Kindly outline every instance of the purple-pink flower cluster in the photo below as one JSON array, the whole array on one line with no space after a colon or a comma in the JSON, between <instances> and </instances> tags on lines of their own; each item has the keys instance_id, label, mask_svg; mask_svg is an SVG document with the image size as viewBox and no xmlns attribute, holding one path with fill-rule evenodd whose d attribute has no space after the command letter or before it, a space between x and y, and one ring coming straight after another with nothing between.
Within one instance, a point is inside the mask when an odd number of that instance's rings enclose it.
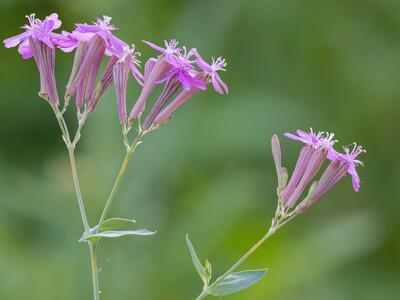
<instances>
[{"instance_id":1,"label":"purple-pink flower cluster","mask_svg":"<svg viewBox=\"0 0 400 300\"><path fill-rule=\"evenodd\" d=\"M130 112L130 119L134 120L140 117L145 109L146 103L157 85L164 84L163 90L158 97L153 107L147 116L142 127L146 130L155 124L158 125L168 121L174 111L178 108L195 94L206 89L207 85L211 83L217 92L221 94L228 93L228 88L218 75L217 71L225 71L226 63L224 59L220 58L214 60L212 65L207 64L200 55L196 49L187 50L187 47L179 47L179 43L175 40L165 41L165 48L156 45L147 41L145 43L160 53L157 58L151 58L146 62L144 72L144 85L138 100ZM172 99L169 104L166 104Z\"/></svg>"},{"instance_id":2,"label":"purple-pink flower cluster","mask_svg":"<svg viewBox=\"0 0 400 300\"><path fill-rule=\"evenodd\" d=\"M64 52L75 52L74 62L69 80L66 86L65 99L67 105L73 96L77 107L84 107L89 112L94 110L100 98L109 86L114 84L116 94L119 119L121 124L131 123L135 120L141 119L145 106L157 85L162 85L162 90L143 122L142 129L148 130L167 121L171 116L173 112L195 94L206 89L209 82L219 94L228 93L228 88L218 75L218 71L225 71L226 61L222 58L213 59L211 64L207 63L194 48L188 51L186 47L179 47L178 42L174 40L165 43L165 49L152 43L143 41L160 53L157 57L151 58L145 63L144 74L139 71L140 64L137 58L141 54L113 34L117 29L111 22L111 17L105 16L91 24L83 23L76 24L72 32L63 31L59 33L52 32L62 26L57 14L53 13L44 20L37 19L34 14L27 17L29 24L22 27L26 31L3 42L7 48L18 46L18 50L24 59L34 57L39 70L41 86L40 95L54 105L59 106L59 100L55 78L55 49L58 48ZM126 93L129 74L133 76L142 88L139 98L133 106L128 117L126 105ZM101 65L106 57L107 63L104 70L100 73Z\"/></svg>"},{"instance_id":3,"label":"purple-pink flower cluster","mask_svg":"<svg viewBox=\"0 0 400 300\"><path fill-rule=\"evenodd\" d=\"M347 174L352 175L352 182L354 190L358 193L360 185L360 179L356 170L356 166L364 164L356 158L365 151L362 147L355 144L351 150L347 147L343 147L344 152L340 153L334 149L334 145L337 141L333 139L335 134L324 132L315 133L311 128L310 132L306 132L301 130L297 130L297 135L289 133L284 134L287 138L305 143L300 153L293 172L289 180L286 168L281 167L281 150L277 136L272 137L272 150L276 166L278 178L278 193L283 205L290 208L294 207L310 183L314 181L309 190L308 194L299 206L300 212L304 212L314 203L319 199L341 179ZM315 177L320 171L325 161L330 162L321 176L320 179L315 181Z\"/></svg>"}]
</instances>

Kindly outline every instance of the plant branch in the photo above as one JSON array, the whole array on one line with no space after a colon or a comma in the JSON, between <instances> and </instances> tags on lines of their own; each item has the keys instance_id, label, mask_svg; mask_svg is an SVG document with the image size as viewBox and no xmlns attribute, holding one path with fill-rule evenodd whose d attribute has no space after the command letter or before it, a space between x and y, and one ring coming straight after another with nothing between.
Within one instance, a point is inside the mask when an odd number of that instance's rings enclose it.
<instances>
[{"instance_id":1,"label":"plant branch","mask_svg":"<svg viewBox=\"0 0 400 300\"><path fill-rule=\"evenodd\" d=\"M204 287L202 292L195 300L200 300L204 298L210 294L213 288L217 286L221 283L230 275L242 265L255 251L259 248L279 229L288 223L294 218L298 215L298 210L294 209L291 213L285 214L282 210L281 204L278 200L278 205L275 216L273 218L271 226L265 235L255 244L233 265L222 275L215 280L212 284L207 287Z\"/></svg>"},{"instance_id":2,"label":"plant branch","mask_svg":"<svg viewBox=\"0 0 400 300\"><path fill-rule=\"evenodd\" d=\"M82 196L80 188L79 178L78 177L75 158L74 151L75 146L70 146L72 147L68 147L68 151L70 159L71 168L72 172L74 185L78 202L79 207L83 224L86 232L90 229L90 228L86 214Z\"/></svg>"},{"instance_id":3,"label":"plant branch","mask_svg":"<svg viewBox=\"0 0 400 300\"><path fill-rule=\"evenodd\" d=\"M132 145L127 145L127 152L120 170L113 187L111 192L107 200L101 216L99 220L98 225L100 225L105 219L112 202L117 192L122 180L129 162L134 152L137 147L141 142L143 137L146 132L144 131L139 130L139 131Z\"/></svg>"},{"instance_id":4,"label":"plant branch","mask_svg":"<svg viewBox=\"0 0 400 300\"><path fill-rule=\"evenodd\" d=\"M81 124L78 129L73 142L71 140L68 128L62 114L57 106L51 105L63 135L63 139L67 147L69 155L71 168L72 172L74 185L79 207L82 221L85 231L89 230L90 228L86 214L82 196L80 188L79 178L78 177L75 158L74 154L76 143L80 139L76 137L80 135Z\"/></svg>"}]
</instances>

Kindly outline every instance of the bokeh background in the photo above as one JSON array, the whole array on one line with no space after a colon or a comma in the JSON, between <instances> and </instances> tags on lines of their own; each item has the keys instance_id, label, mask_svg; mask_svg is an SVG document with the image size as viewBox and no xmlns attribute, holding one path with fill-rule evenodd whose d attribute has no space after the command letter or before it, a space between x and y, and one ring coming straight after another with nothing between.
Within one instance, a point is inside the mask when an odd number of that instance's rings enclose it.
<instances>
[{"instance_id":1,"label":"bokeh background","mask_svg":"<svg viewBox=\"0 0 400 300\"><path fill-rule=\"evenodd\" d=\"M105 13L114 17L113 22L120 28L117 35L127 41L135 42L144 59L155 53L139 41L145 39L157 42L174 37L189 47L197 47L205 57L223 55L230 64L223 78L230 86L230 94L222 97L211 91L197 96L176 113L172 121L147 137L134 156L110 215L135 218L140 226L158 231L157 236L104 241L100 250L102 299L194 299L201 289L201 283L194 270L184 241L185 233L189 233L199 255L212 261L215 275L221 274L264 233L274 212L276 181L269 143L271 135L308 127L335 132L344 146L357 141L369 151L363 157L367 165L359 170L363 183L359 193L353 193L350 178L346 178L307 213L279 232L244 265L242 269L268 267L269 275L251 288L234 295L229 299L322 299L326 300L365 299L400 299L400 164L398 131L400 123L400 1L346 0L309 1L283 0L122 1L88 0L77 1L1 0L1 39L17 34L26 14L34 12L41 18L53 12L59 12L65 30L71 30L75 22L88 22ZM37 97L39 78L33 60L22 61L15 49L1 49L0 92L0 300L33 299L92 299L87 245L77 243L82 231L66 153L56 122L47 104ZM124 155L117 118L114 91L110 89L83 131L83 138L77 151L82 187L91 224L97 219ZM59 53L56 67L60 93L69 75L72 56ZM284 164L292 171L301 144L282 138ZM138 90L132 79L128 96L131 101L137 96ZM75 120L72 112L68 121Z\"/></svg>"}]
</instances>

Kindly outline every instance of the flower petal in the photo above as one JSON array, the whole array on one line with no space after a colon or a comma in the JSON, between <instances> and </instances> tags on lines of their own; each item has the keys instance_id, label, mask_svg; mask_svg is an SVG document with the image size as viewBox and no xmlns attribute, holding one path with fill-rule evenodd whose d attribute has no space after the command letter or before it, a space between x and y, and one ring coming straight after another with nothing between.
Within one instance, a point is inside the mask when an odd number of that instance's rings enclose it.
<instances>
[{"instance_id":1,"label":"flower petal","mask_svg":"<svg viewBox=\"0 0 400 300\"><path fill-rule=\"evenodd\" d=\"M148 41L144 40L143 41L143 42L152 48L162 53L165 53L165 49L154 44Z\"/></svg>"},{"instance_id":2,"label":"flower petal","mask_svg":"<svg viewBox=\"0 0 400 300\"><path fill-rule=\"evenodd\" d=\"M32 33L28 31L15 36L9 38L3 41L4 44L6 48L7 48L15 47L23 41L27 39Z\"/></svg>"},{"instance_id":3,"label":"flower petal","mask_svg":"<svg viewBox=\"0 0 400 300\"><path fill-rule=\"evenodd\" d=\"M33 55L31 48L29 44L29 40L27 39L20 44L18 48L18 52L21 54L23 59L28 59L32 57Z\"/></svg>"},{"instance_id":4,"label":"flower petal","mask_svg":"<svg viewBox=\"0 0 400 300\"><path fill-rule=\"evenodd\" d=\"M197 49L193 48L191 51L194 55L196 58L196 64L204 71L209 72L213 72L213 70L209 64L203 59L197 50Z\"/></svg>"}]
</instances>

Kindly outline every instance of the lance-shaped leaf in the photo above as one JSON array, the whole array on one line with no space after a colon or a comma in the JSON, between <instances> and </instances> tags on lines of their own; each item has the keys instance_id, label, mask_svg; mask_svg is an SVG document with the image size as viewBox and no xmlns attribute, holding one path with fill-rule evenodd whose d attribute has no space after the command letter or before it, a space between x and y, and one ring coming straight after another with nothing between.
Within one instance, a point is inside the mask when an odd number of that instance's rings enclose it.
<instances>
[{"instance_id":1,"label":"lance-shaped leaf","mask_svg":"<svg viewBox=\"0 0 400 300\"><path fill-rule=\"evenodd\" d=\"M155 231L150 231L146 229L140 229L136 230L123 230L115 231L117 230L111 231L106 231L93 234L86 237L86 240L96 240L96 239L105 237L108 238L114 238L131 235L138 235L145 236L152 235L156 233Z\"/></svg>"},{"instance_id":2,"label":"lance-shaped leaf","mask_svg":"<svg viewBox=\"0 0 400 300\"><path fill-rule=\"evenodd\" d=\"M128 229L131 225L135 224L136 221L132 219L118 218L111 218L106 220L100 225L99 230L101 232L106 231L119 230L123 230Z\"/></svg>"},{"instance_id":3,"label":"lance-shaped leaf","mask_svg":"<svg viewBox=\"0 0 400 300\"><path fill-rule=\"evenodd\" d=\"M267 269L261 269L259 270L252 270L233 273L229 275L220 283L214 287L209 290L209 293L214 296L224 296L232 294L249 287L254 284L267 274Z\"/></svg>"},{"instance_id":4,"label":"lance-shaped leaf","mask_svg":"<svg viewBox=\"0 0 400 300\"><path fill-rule=\"evenodd\" d=\"M205 268L200 261L195 251L194 247L191 242L189 238L189 236L187 233L186 238L186 242L190 252L193 264L197 272L203 281L205 285L209 285L208 284L209 279Z\"/></svg>"}]
</instances>

